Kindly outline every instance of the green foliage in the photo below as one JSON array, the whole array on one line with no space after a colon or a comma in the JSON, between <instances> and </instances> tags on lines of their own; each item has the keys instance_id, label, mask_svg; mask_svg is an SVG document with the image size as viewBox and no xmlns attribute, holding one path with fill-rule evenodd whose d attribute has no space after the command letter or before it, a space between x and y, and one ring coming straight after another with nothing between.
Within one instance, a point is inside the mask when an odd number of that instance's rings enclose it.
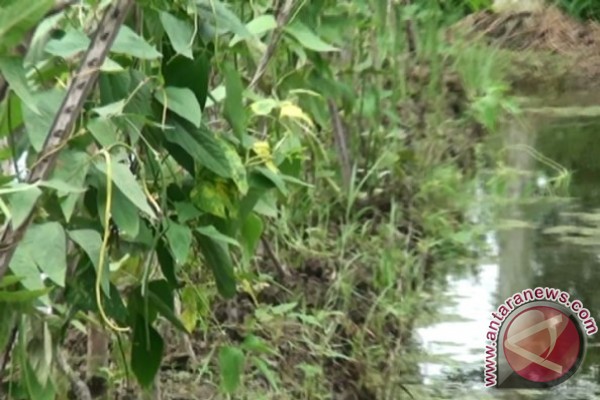
<instances>
[{"instance_id":1,"label":"green foliage","mask_svg":"<svg viewBox=\"0 0 600 400\"><path fill-rule=\"evenodd\" d=\"M600 5L597 1L593 0L554 0L554 3L565 11L569 14L577 18L584 19L600 20Z\"/></svg>"},{"instance_id":2,"label":"green foliage","mask_svg":"<svg viewBox=\"0 0 600 400\"><path fill-rule=\"evenodd\" d=\"M514 111L496 64L500 57L482 48L446 50L439 29L458 15L488 6L487 1L417 3L408 8L397 2L300 2L291 13L271 54L267 52L279 19L266 1L248 2L139 0L140 11L122 27L69 139L58 148L59 157L50 180L27 184L10 182L14 173L5 170L0 192L3 221L20 227L33 210L34 217L0 285L0 327L16 318L2 309L3 303L19 303L18 318L24 324L44 323L44 329L32 329L18 338L19 354L11 360L10 374L32 398L53 398L61 385L60 373L47 372L54 361L50 349L62 347L66 331L85 323L102 323L123 354L117 356L145 389L151 387L172 341L158 324L166 321L184 335L199 330L217 345L220 388L226 394L239 393L257 375L277 391L289 384L278 363L283 359L275 342L287 337L305 358L298 368L308 383L291 389L293 398L320 398L326 362L375 357L368 374L390 349L382 347L369 354L358 344L366 333L355 334L357 343L333 343L332 333L356 324L343 319L344 311L372 306L374 315L365 325L383 338L385 320L402 326L418 294L404 286L421 287L420 259L455 259L470 237L454 216L466 209L467 190L453 156L465 156L453 133L474 120L492 129L503 111ZM90 0L55 16L43 17L53 2L41 1L24 9L20 1L4 2L0 12L0 70L11 88L0 109L0 135L15 139L1 160L24 159L29 169L37 160L80 55L90 44L88 33L98 11L98 2ZM263 288L276 285L264 257L256 257L262 241L270 261L282 270L306 268L315 256L318 269L331 264L334 271L320 272L329 300L300 289L296 299L278 299L280 305L262 305ZM244 319L244 341L237 347L214 335L222 329L212 312L247 295L253 304ZM457 70L467 93L463 112L452 116L455 131L438 129L448 117L442 97L445 70ZM330 120L342 118L341 135L346 135L352 181L347 191L343 190L339 162L343 159ZM29 54L16 57L12 50L36 24L39 30ZM416 58L408 55L407 20L416 25ZM367 211L390 219L380 228L364 218ZM416 82L411 73L419 66L429 70L427 82ZM44 357L22 350L41 341ZM56 313L48 316L35 310L41 304L55 306ZM382 191L386 196L389 213L376 209ZM340 309L310 309L312 302ZM359 287L365 290L368 301L358 300ZM265 54L270 54L263 71L259 67ZM412 228L421 239L413 245ZM406 110L423 109L420 116ZM373 277L359 283L360 275Z\"/></svg>"}]
</instances>

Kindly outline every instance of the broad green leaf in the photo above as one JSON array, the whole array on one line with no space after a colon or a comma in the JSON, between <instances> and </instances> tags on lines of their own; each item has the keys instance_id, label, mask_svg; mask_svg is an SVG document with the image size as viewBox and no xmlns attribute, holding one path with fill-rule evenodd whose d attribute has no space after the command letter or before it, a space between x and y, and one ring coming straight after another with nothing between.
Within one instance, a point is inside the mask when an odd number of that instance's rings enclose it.
<instances>
[{"instance_id":1,"label":"broad green leaf","mask_svg":"<svg viewBox=\"0 0 600 400\"><path fill-rule=\"evenodd\" d=\"M216 229L213 225L208 225L210 226L205 226L197 228L196 231L201 234L205 236L213 239L216 241L222 242L226 244L230 244L240 248L240 244L234 239L228 236L223 234Z\"/></svg>"},{"instance_id":2,"label":"broad green leaf","mask_svg":"<svg viewBox=\"0 0 600 400\"><path fill-rule=\"evenodd\" d=\"M23 240L18 245L10 262L9 267L13 274L20 277L23 287L29 290L40 290L46 288L41 278L39 269L32 256L30 245ZM46 303L45 298L40 299Z\"/></svg>"},{"instance_id":3,"label":"broad green leaf","mask_svg":"<svg viewBox=\"0 0 600 400\"><path fill-rule=\"evenodd\" d=\"M57 160L55 168L52 173L51 180L64 182L70 186L84 188L85 179L90 166L90 157L86 152L68 149L63 149L60 153ZM74 211L77 202L81 195L76 193L69 193L65 191L58 190L57 194L60 199L60 205L65 219L69 222Z\"/></svg>"},{"instance_id":4,"label":"broad green leaf","mask_svg":"<svg viewBox=\"0 0 600 400\"><path fill-rule=\"evenodd\" d=\"M117 128L113 122L109 119L103 118L94 118L89 120L88 119L87 128L102 147L108 147L114 144L118 141Z\"/></svg>"},{"instance_id":5,"label":"broad green leaf","mask_svg":"<svg viewBox=\"0 0 600 400\"><path fill-rule=\"evenodd\" d=\"M62 287L64 286L67 267L66 250L67 238L64 230L60 223L56 222L50 222L42 224L35 224L29 227L22 242L24 249L28 250L33 260L41 271L45 273L53 282ZM43 242L43 246L39 245Z\"/></svg>"},{"instance_id":6,"label":"broad green leaf","mask_svg":"<svg viewBox=\"0 0 600 400\"><path fill-rule=\"evenodd\" d=\"M187 124L181 124L176 122L173 123L174 129L165 132L165 139L170 142L178 145L197 161L201 166L205 167L216 174L224 178L231 178L231 168L227 159L219 143L215 137L215 134L203 128L197 129Z\"/></svg>"},{"instance_id":7,"label":"broad green leaf","mask_svg":"<svg viewBox=\"0 0 600 400\"><path fill-rule=\"evenodd\" d=\"M122 115L126 104L124 99L92 109L93 112L97 114L101 118L107 118Z\"/></svg>"},{"instance_id":8,"label":"broad green leaf","mask_svg":"<svg viewBox=\"0 0 600 400\"><path fill-rule=\"evenodd\" d=\"M124 234L130 238L134 238L138 235L140 228L140 220L136 205L131 202L118 188L113 188L111 210L111 215L119 229L123 231ZM104 216L106 204L106 189L104 186L98 189L98 201L97 199L98 210L102 223L105 224Z\"/></svg>"},{"instance_id":9,"label":"broad green leaf","mask_svg":"<svg viewBox=\"0 0 600 400\"><path fill-rule=\"evenodd\" d=\"M15 57L2 57L0 60L0 71L5 80L8 82L10 89L14 91L17 95L31 110L37 114L41 113L36 104L36 100L34 97L27 81L25 68L23 68L22 59Z\"/></svg>"},{"instance_id":10,"label":"broad green leaf","mask_svg":"<svg viewBox=\"0 0 600 400\"><path fill-rule=\"evenodd\" d=\"M325 52L338 51L339 49L326 43L322 40L312 31L306 26L299 22L295 22L292 24L284 27L284 31L291 35L293 37L304 47L310 50L321 52Z\"/></svg>"},{"instance_id":11,"label":"broad green leaf","mask_svg":"<svg viewBox=\"0 0 600 400\"><path fill-rule=\"evenodd\" d=\"M66 30L64 36L59 39L53 39L49 40L45 47L45 51L49 54L67 59L72 57L79 53L86 51L91 41L84 32L78 29L71 28Z\"/></svg>"},{"instance_id":12,"label":"broad green leaf","mask_svg":"<svg viewBox=\"0 0 600 400\"><path fill-rule=\"evenodd\" d=\"M245 25L250 33L258 37L259 37L268 32L275 29L277 26L276 20L273 15L269 14L264 14L257 17ZM229 46L233 46L244 39L238 35L235 35L231 41Z\"/></svg>"},{"instance_id":13,"label":"broad green leaf","mask_svg":"<svg viewBox=\"0 0 600 400\"><path fill-rule=\"evenodd\" d=\"M196 0L196 2L200 16L210 24L227 32L231 32L245 39L252 39L252 34L244 24L223 2L216 0Z\"/></svg>"},{"instance_id":14,"label":"broad green leaf","mask_svg":"<svg viewBox=\"0 0 600 400\"><path fill-rule=\"evenodd\" d=\"M47 137L55 116L64 98L65 92L58 89L53 89L48 91L34 94L35 104L40 113L38 114L26 106L23 109L23 115L29 139L32 146L36 152L40 152Z\"/></svg>"},{"instance_id":15,"label":"broad green leaf","mask_svg":"<svg viewBox=\"0 0 600 400\"><path fill-rule=\"evenodd\" d=\"M223 346L219 352L219 361L221 377L221 387L224 392L228 394L233 394L238 388L241 382L244 371L245 361L245 356L242 350L237 347L229 346Z\"/></svg>"},{"instance_id":16,"label":"broad green leaf","mask_svg":"<svg viewBox=\"0 0 600 400\"><path fill-rule=\"evenodd\" d=\"M134 176L126 165L112 161L112 169L112 181L118 188L137 208L153 218L157 217L148 203L145 195L140 185L136 180ZM99 161L95 163L96 168L105 175L107 174L107 167L105 161Z\"/></svg>"},{"instance_id":17,"label":"broad green leaf","mask_svg":"<svg viewBox=\"0 0 600 400\"><path fill-rule=\"evenodd\" d=\"M278 213L277 202L276 198L272 192L268 192L259 199L256 204L253 210L254 211L259 214L267 217L276 218L278 217Z\"/></svg>"},{"instance_id":18,"label":"broad green leaf","mask_svg":"<svg viewBox=\"0 0 600 400\"><path fill-rule=\"evenodd\" d=\"M201 54L196 54L194 61L180 56L163 63L163 74L166 86L174 87L187 88L193 91L201 108L204 109L206 102L208 90L209 78L211 67L209 54L205 52Z\"/></svg>"},{"instance_id":19,"label":"broad green leaf","mask_svg":"<svg viewBox=\"0 0 600 400\"><path fill-rule=\"evenodd\" d=\"M202 116L202 112L197 99L193 92L189 88L167 87L162 91L158 91L155 95L155 99L165 107L181 117L192 123L196 128L200 127Z\"/></svg>"},{"instance_id":20,"label":"broad green leaf","mask_svg":"<svg viewBox=\"0 0 600 400\"><path fill-rule=\"evenodd\" d=\"M43 193L38 187L31 187L30 189L12 194L8 196L9 207L11 214L11 222L13 229L18 229L25 221L33 209L39 197Z\"/></svg>"},{"instance_id":21,"label":"broad green leaf","mask_svg":"<svg viewBox=\"0 0 600 400\"><path fill-rule=\"evenodd\" d=\"M162 54L152 45L148 43L145 39L141 37L126 25L122 25L111 48L111 52L128 55L140 59L151 60L161 58Z\"/></svg>"},{"instance_id":22,"label":"broad green leaf","mask_svg":"<svg viewBox=\"0 0 600 400\"><path fill-rule=\"evenodd\" d=\"M68 235L72 241L82 248L94 266L97 273L98 267L100 253L102 242L102 237L97 231L89 229L83 229L81 230L76 230L68 231ZM105 259L103 271L104 271L101 283L101 287L106 296L110 298L110 292L108 266L108 261L106 257Z\"/></svg>"},{"instance_id":23,"label":"broad green leaf","mask_svg":"<svg viewBox=\"0 0 600 400\"><path fill-rule=\"evenodd\" d=\"M202 211L201 211L192 204L188 202L175 202L174 206L177 213L177 218L180 223L185 223L190 220L197 218L202 215Z\"/></svg>"},{"instance_id":24,"label":"broad green leaf","mask_svg":"<svg viewBox=\"0 0 600 400\"><path fill-rule=\"evenodd\" d=\"M123 114L137 115L138 118L151 116L153 114L152 105L152 94L153 84L142 71L134 69L130 69L122 72L107 74L101 74L99 78L100 97L102 106L128 99L123 109Z\"/></svg>"},{"instance_id":25,"label":"broad green leaf","mask_svg":"<svg viewBox=\"0 0 600 400\"><path fill-rule=\"evenodd\" d=\"M185 263L188 258L192 243L192 232L187 226L179 224L169 219L168 228L165 234L169 242L170 247L175 257L175 261L179 264Z\"/></svg>"},{"instance_id":26,"label":"broad green leaf","mask_svg":"<svg viewBox=\"0 0 600 400\"><path fill-rule=\"evenodd\" d=\"M263 232L264 226L262 219L252 212L246 219L243 224L241 230L241 234L243 239L243 243L244 255L247 262L251 259L255 252Z\"/></svg>"},{"instance_id":27,"label":"broad green leaf","mask_svg":"<svg viewBox=\"0 0 600 400\"><path fill-rule=\"evenodd\" d=\"M239 140L246 131L247 118L245 109L243 103L243 88L241 79L239 74L233 66L228 64L225 68L225 79L226 95L224 107L224 115L231 126Z\"/></svg>"},{"instance_id":28,"label":"broad green leaf","mask_svg":"<svg viewBox=\"0 0 600 400\"><path fill-rule=\"evenodd\" d=\"M236 292L236 281L232 261L227 246L211 238L199 234L197 237L197 242L200 248L206 262L213 272L218 290L221 295L226 298L232 298Z\"/></svg>"},{"instance_id":29,"label":"broad green leaf","mask_svg":"<svg viewBox=\"0 0 600 400\"><path fill-rule=\"evenodd\" d=\"M4 54L20 42L28 31L36 25L51 8L55 2L54 0L36 0L35 2L15 1L10 4L3 4L0 8L0 54Z\"/></svg>"},{"instance_id":30,"label":"broad green leaf","mask_svg":"<svg viewBox=\"0 0 600 400\"><path fill-rule=\"evenodd\" d=\"M164 347L164 341L158 332L151 326L147 325L143 318L138 317L133 330L133 335L131 347L131 368L139 383L144 388L149 388L152 384L160 366L163 355Z\"/></svg>"},{"instance_id":31,"label":"broad green leaf","mask_svg":"<svg viewBox=\"0 0 600 400\"><path fill-rule=\"evenodd\" d=\"M194 28L192 24L187 21L178 18L166 12L160 12L159 16L163 27L164 28L175 51L193 60L192 50L191 46L194 34Z\"/></svg>"}]
</instances>

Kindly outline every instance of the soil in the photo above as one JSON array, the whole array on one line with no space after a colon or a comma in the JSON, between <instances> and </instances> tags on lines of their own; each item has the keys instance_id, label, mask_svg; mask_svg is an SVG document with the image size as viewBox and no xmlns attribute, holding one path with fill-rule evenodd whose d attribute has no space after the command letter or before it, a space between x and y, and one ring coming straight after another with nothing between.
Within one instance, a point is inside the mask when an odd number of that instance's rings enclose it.
<instances>
[{"instance_id":1,"label":"soil","mask_svg":"<svg viewBox=\"0 0 600 400\"><path fill-rule=\"evenodd\" d=\"M484 40L487 44L500 47L513 53L517 61L512 76L514 83L523 84L533 78L538 85L557 83L572 90L600 86L600 24L593 21L579 21L569 16L553 5L534 12L496 13L484 11L470 15L454 26L448 34L450 39L457 37L457 33L466 33L469 39L479 38Z\"/></svg>"}]
</instances>

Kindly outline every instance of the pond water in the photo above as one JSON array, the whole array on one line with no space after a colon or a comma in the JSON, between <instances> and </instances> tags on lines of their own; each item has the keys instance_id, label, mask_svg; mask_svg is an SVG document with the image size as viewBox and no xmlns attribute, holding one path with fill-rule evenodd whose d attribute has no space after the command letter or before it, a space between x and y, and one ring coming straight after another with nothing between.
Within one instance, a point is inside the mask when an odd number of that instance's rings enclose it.
<instances>
[{"instance_id":1,"label":"pond water","mask_svg":"<svg viewBox=\"0 0 600 400\"><path fill-rule=\"evenodd\" d=\"M537 116L513 121L507 124L501 137L507 156L507 170L522 171L506 182L502 197L505 202L489 201L489 193L483 194L480 200L495 217L495 227L487 236L491 251L479 264L476 273L466 277L449 277L440 314L454 317L418 329L415 336L420 343L421 354L426 353L419 365L419 373L406 386L415 399L600 399L600 333L588 338L588 347L584 362L576 375L566 382L548 391L485 389L483 382L485 336L492 312L508 297L525 288L552 287L567 291L582 302L600 324L600 205L600 117L553 118L539 113ZM572 172L567 191L559 195L548 196L549 179L560 173L552 163L542 161L529 149L534 149ZM410 397L404 393L402 399Z\"/></svg>"}]
</instances>

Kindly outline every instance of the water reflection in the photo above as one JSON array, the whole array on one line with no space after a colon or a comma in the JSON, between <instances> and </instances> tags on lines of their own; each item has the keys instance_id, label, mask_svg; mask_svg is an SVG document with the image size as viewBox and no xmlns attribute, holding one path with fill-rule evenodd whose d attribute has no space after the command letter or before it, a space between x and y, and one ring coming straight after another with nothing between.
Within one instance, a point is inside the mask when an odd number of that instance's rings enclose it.
<instances>
[{"instance_id":1,"label":"water reflection","mask_svg":"<svg viewBox=\"0 0 600 400\"><path fill-rule=\"evenodd\" d=\"M489 240L497 246L496 262L481 264L477 277L457 279L450 277L447 295L452 302L445 303L442 313L467 317L468 321L447 321L417 331L425 350L434 356L446 357L444 362L423 362L420 369L423 385L410 387L417 399L463 398L468 399L504 398L509 399L591 399L600 398L600 342L597 337L590 338L588 351L583 365L575 377L549 392L485 390L483 386L483 350L485 334L491 312L509 296L528 287L547 286L569 291L572 298L579 298L600 323L600 251L600 139L600 120L564 119L550 121L546 117L525 120L516 120L507 125L503 139L508 146L507 163L513 169L532 173L520 174L509 182L505 189L505 198L515 200L497 208L502 219L514 222L491 233ZM529 146L573 172L569 193L575 199L567 201L518 202L525 195L540 189L535 186L543 183L535 176L552 176L557 173L547 164L541 163L526 150ZM584 245L578 240L565 240L559 236L544 233L548 228L563 225L589 227L591 222L576 218L573 212L594 213L598 216L595 227L599 235L592 237L594 245ZM528 222L518 224L513 221Z\"/></svg>"}]
</instances>

